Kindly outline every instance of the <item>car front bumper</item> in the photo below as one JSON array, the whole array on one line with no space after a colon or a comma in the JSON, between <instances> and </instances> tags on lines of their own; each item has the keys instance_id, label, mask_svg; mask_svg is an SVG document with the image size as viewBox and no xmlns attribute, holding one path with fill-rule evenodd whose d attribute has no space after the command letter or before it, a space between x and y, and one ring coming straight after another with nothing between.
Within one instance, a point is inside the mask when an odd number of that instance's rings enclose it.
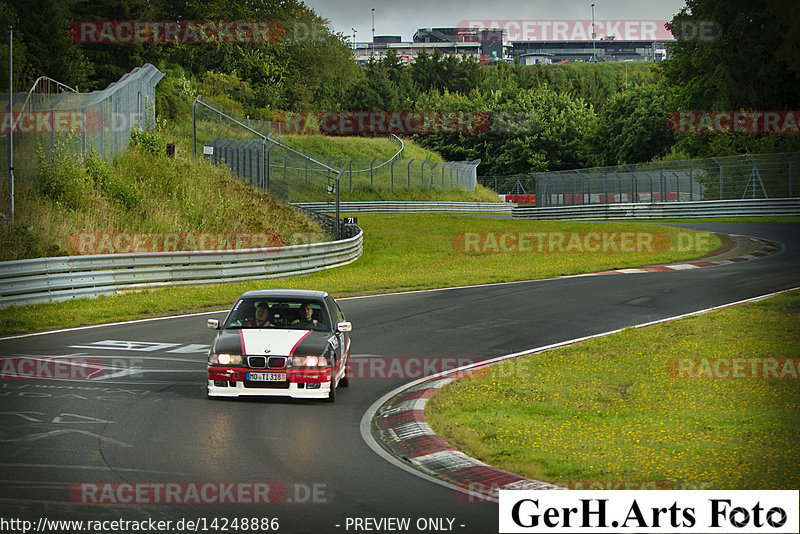
<instances>
[{"instance_id":1,"label":"car front bumper","mask_svg":"<svg viewBox=\"0 0 800 534\"><path fill-rule=\"evenodd\" d=\"M284 369L273 371L286 374L287 380L274 382L255 382L246 380L247 373L252 371L261 372L266 370L234 367L214 366L208 366L207 392L209 396L229 397L248 396L276 396L298 398L327 398L330 392L331 376L331 368L309 369Z\"/></svg>"}]
</instances>

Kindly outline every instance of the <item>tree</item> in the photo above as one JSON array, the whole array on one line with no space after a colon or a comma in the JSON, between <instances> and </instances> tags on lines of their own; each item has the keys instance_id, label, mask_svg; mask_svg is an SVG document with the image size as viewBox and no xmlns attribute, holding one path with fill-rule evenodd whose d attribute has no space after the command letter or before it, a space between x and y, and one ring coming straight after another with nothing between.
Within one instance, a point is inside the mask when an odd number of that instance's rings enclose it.
<instances>
[{"instance_id":1,"label":"tree","mask_svg":"<svg viewBox=\"0 0 800 534\"><path fill-rule=\"evenodd\" d=\"M667 118L672 108L670 100L670 92L664 84L638 87L616 94L606 103L598 118L598 127L593 135L591 144L594 150L594 162L599 165L610 165L646 162L656 157L664 155L674 143L675 139L667 124Z\"/></svg>"},{"instance_id":2,"label":"tree","mask_svg":"<svg viewBox=\"0 0 800 534\"><path fill-rule=\"evenodd\" d=\"M687 6L673 18L669 25L678 41L668 49L670 58L660 64L663 74L675 91L675 108L684 110L796 110L800 104L800 31L796 22L800 17L800 3L774 0L687 0ZM800 137L796 135L742 134L683 134L678 137L676 151L696 157L713 156L730 153L796 151L800 148Z\"/></svg>"},{"instance_id":3,"label":"tree","mask_svg":"<svg viewBox=\"0 0 800 534\"><path fill-rule=\"evenodd\" d=\"M669 24L678 41L668 49L670 58L662 64L664 75L677 90L677 104L682 109L760 109L765 110L796 109L800 101L800 59L798 59L800 3L775 0L687 0L687 6L678 13Z\"/></svg>"},{"instance_id":4,"label":"tree","mask_svg":"<svg viewBox=\"0 0 800 534\"><path fill-rule=\"evenodd\" d=\"M544 86L534 90L494 91L485 95L475 89L469 96L446 92L441 95L434 91L427 92L417 101L417 109L472 110L483 112L491 118L489 130L472 133L444 134L427 134L417 136L421 143L440 152L448 160L481 159L478 174L483 175L495 174L503 175L536 171L559 170L585 166L588 158L587 142L596 120L595 112L580 99L574 99Z\"/></svg>"},{"instance_id":5,"label":"tree","mask_svg":"<svg viewBox=\"0 0 800 534\"><path fill-rule=\"evenodd\" d=\"M0 25L5 29L11 24L15 25L14 42L15 66L15 84L18 89L26 91L38 76L46 75L70 86L81 88L86 88L90 84L94 71L93 66L83 53L78 44L70 40L67 28L73 19L69 3L61 0L9 0L0 9ZM3 70L7 73L7 46L6 54L0 61L4 66Z\"/></svg>"}]
</instances>

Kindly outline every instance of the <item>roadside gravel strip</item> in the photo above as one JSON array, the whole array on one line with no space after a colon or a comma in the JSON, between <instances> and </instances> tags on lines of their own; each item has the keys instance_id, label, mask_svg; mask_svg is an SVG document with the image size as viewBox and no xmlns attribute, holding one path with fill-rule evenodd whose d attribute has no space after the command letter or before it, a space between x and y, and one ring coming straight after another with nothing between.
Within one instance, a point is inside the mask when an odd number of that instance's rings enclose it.
<instances>
[{"instance_id":1,"label":"roadside gravel strip","mask_svg":"<svg viewBox=\"0 0 800 534\"><path fill-rule=\"evenodd\" d=\"M497 502L499 489L564 489L549 483L530 479L486 464L464 454L435 433L426 421L424 412L427 401L442 387L452 381L480 371L497 362L526 355L534 354L623 331L619 329L507 355L450 370L431 376L422 378L393 390L377 400L363 416L360 427L362 437L371 449L386 460L407 471L433 482L453 489L463 502ZM723 252L695 262L610 271L575 276L588 276L670 271L719 266L760 258L781 251L781 244L742 236L726 236L728 242ZM663 323L728 307L765 299L780 293L766 295L633 326L639 328Z\"/></svg>"}]
</instances>

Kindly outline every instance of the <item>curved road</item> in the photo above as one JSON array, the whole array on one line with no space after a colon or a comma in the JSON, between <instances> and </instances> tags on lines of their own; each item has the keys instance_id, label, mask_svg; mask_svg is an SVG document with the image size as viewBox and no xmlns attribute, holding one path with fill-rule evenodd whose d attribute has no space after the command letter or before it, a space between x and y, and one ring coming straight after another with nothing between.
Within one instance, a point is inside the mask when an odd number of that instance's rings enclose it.
<instances>
[{"instance_id":1,"label":"curved road","mask_svg":"<svg viewBox=\"0 0 800 534\"><path fill-rule=\"evenodd\" d=\"M755 236L783 243L784 250L769 257L733 265L684 271L571 278L340 300L353 326L354 377L349 389L342 389L335 404L281 400L207 400L204 389L206 349L214 334L204 326L206 319L223 313L153 320L2 339L0 345L4 368L37 357L41 363L37 374L53 373L52 379L4 379L0 381L0 516L6 518L171 520L207 518L209 529L213 518L279 518L279 532L355 532L354 518L409 518L409 528L394 531L488 533L497 531L497 505L462 502L452 491L398 469L371 452L359 435L359 420L375 399L425 371L492 357L800 286L800 224L697 223L677 226ZM172 494L181 504L110 502L133 498L130 488L139 488L145 501L167 482L178 491ZM195 504L191 490L214 487L228 504ZM403 523L361 523L362 527L387 531ZM84 367L55 366L53 357L72 358ZM281 501L269 504L250 504L254 498ZM81 379L87 368L96 373L91 379ZM99 498L103 504L81 504ZM61 379L73 372L77 380Z\"/></svg>"}]
</instances>

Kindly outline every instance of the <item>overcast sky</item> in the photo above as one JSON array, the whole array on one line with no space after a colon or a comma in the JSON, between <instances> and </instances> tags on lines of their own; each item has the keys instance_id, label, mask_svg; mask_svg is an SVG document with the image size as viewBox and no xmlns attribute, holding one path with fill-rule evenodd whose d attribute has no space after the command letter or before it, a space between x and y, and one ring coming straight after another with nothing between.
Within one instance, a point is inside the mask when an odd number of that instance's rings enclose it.
<instances>
[{"instance_id":1,"label":"overcast sky","mask_svg":"<svg viewBox=\"0 0 800 534\"><path fill-rule=\"evenodd\" d=\"M357 30L356 41L371 41L372 19L371 9L374 9L375 35L401 35L403 41L410 41L418 28L453 27L463 21L484 20L592 20L591 3L595 4L595 20L670 20L685 4L684 0L303 0L306 5L313 9L319 16L329 19L331 30L352 37L352 27Z\"/></svg>"}]
</instances>

